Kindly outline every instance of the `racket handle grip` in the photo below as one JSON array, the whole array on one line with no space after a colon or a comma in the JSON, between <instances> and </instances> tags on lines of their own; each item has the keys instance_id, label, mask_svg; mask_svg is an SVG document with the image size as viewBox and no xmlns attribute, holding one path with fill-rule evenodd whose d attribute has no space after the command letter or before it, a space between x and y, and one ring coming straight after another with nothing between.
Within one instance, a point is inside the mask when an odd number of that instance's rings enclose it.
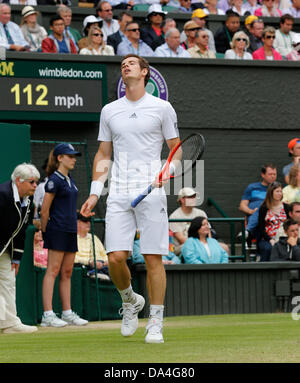
<instances>
[{"instance_id":1,"label":"racket handle grip","mask_svg":"<svg viewBox=\"0 0 300 383\"><path fill-rule=\"evenodd\" d=\"M148 186L146 190L137 197L131 202L131 206L134 208L149 194L150 194L153 188L152 184Z\"/></svg>"}]
</instances>

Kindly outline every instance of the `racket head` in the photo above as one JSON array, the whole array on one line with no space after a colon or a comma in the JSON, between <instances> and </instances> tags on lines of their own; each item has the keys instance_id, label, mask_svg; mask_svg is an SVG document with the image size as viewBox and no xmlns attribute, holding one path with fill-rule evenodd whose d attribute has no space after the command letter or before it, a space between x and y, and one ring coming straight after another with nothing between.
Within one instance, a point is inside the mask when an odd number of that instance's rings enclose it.
<instances>
[{"instance_id":1,"label":"racket head","mask_svg":"<svg viewBox=\"0 0 300 383\"><path fill-rule=\"evenodd\" d=\"M167 160L158 177L159 181L164 181L173 178L179 177L188 172L195 166L197 161L201 158L204 152L205 148L205 140L202 134L197 133L193 133L188 136L182 140L174 147ZM173 167L175 164L175 169L172 173Z\"/></svg>"}]
</instances>

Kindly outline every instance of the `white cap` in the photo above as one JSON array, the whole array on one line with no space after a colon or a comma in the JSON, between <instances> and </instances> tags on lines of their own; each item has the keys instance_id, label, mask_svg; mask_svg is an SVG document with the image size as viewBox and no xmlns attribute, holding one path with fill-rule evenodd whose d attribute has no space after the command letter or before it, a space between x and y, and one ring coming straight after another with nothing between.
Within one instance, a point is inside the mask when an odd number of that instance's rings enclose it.
<instances>
[{"instance_id":1,"label":"white cap","mask_svg":"<svg viewBox=\"0 0 300 383\"><path fill-rule=\"evenodd\" d=\"M85 17L85 18L83 22L83 28L87 28L85 27L89 24L95 23L99 23L100 21L93 15L92 15Z\"/></svg>"},{"instance_id":2,"label":"white cap","mask_svg":"<svg viewBox=\"0 0 300 383\"><path fill-rule=\"evenodd\" d=\"M151 13L155 12L156 13L160 13L165 15L168 13L162 10L162 6L159 4L153 4L149 7L148 12L148 17Z\"/></svg>"},{"instance_id":3,"label":"white cap","mask_svg":"<svg viewBox=\"0 0 300 383\"><path fill-rule=\"evenodd\" d=\"M177 200L178 202L181 198L186 197L190 197L198 194L195 190L189 187L185 187L181 189L180 190L178 194L178 198Z\"/></svg>"}]
</instances>

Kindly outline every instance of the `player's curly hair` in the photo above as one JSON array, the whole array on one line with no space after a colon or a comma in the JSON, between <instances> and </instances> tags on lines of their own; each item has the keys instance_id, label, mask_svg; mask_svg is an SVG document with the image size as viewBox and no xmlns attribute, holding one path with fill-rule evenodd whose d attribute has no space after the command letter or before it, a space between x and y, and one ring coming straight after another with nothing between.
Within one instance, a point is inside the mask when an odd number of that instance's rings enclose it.
<instances>
[{"instance_id":1,"label":"player's curly hair","mask_svg":"<svg viewBox=\"0 0 300 383\"><path fill-rule=\"evenodd\" d=\"M138 55L134 54L128 54L122 58L121 65L123 61L129 57L134 57L138 58L141 70L146 68L148 72L144 80L145 86L145 88L150 78L150 67L148 61L142 57Z\"/></svg>"}]
</instances>

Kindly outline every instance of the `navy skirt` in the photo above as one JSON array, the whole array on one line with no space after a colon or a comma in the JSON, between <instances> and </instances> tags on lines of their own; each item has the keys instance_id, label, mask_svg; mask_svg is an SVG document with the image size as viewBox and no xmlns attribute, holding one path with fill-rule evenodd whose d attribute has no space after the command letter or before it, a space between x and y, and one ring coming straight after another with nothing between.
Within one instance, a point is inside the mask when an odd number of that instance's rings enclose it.
<instances>
[{"instance_id":1,"label":"navy skirt","mask_svg":"<svg viewBox=\"0 0 300 383\"><path fill-rule=\"evenodd\" d=\"M73 233L47 229L45 233L43 233L44 247L44 248L48 249L61 251L68 252L76 252L78 251L77 242L77 233Z\"/></svg>"}]
</instances>

